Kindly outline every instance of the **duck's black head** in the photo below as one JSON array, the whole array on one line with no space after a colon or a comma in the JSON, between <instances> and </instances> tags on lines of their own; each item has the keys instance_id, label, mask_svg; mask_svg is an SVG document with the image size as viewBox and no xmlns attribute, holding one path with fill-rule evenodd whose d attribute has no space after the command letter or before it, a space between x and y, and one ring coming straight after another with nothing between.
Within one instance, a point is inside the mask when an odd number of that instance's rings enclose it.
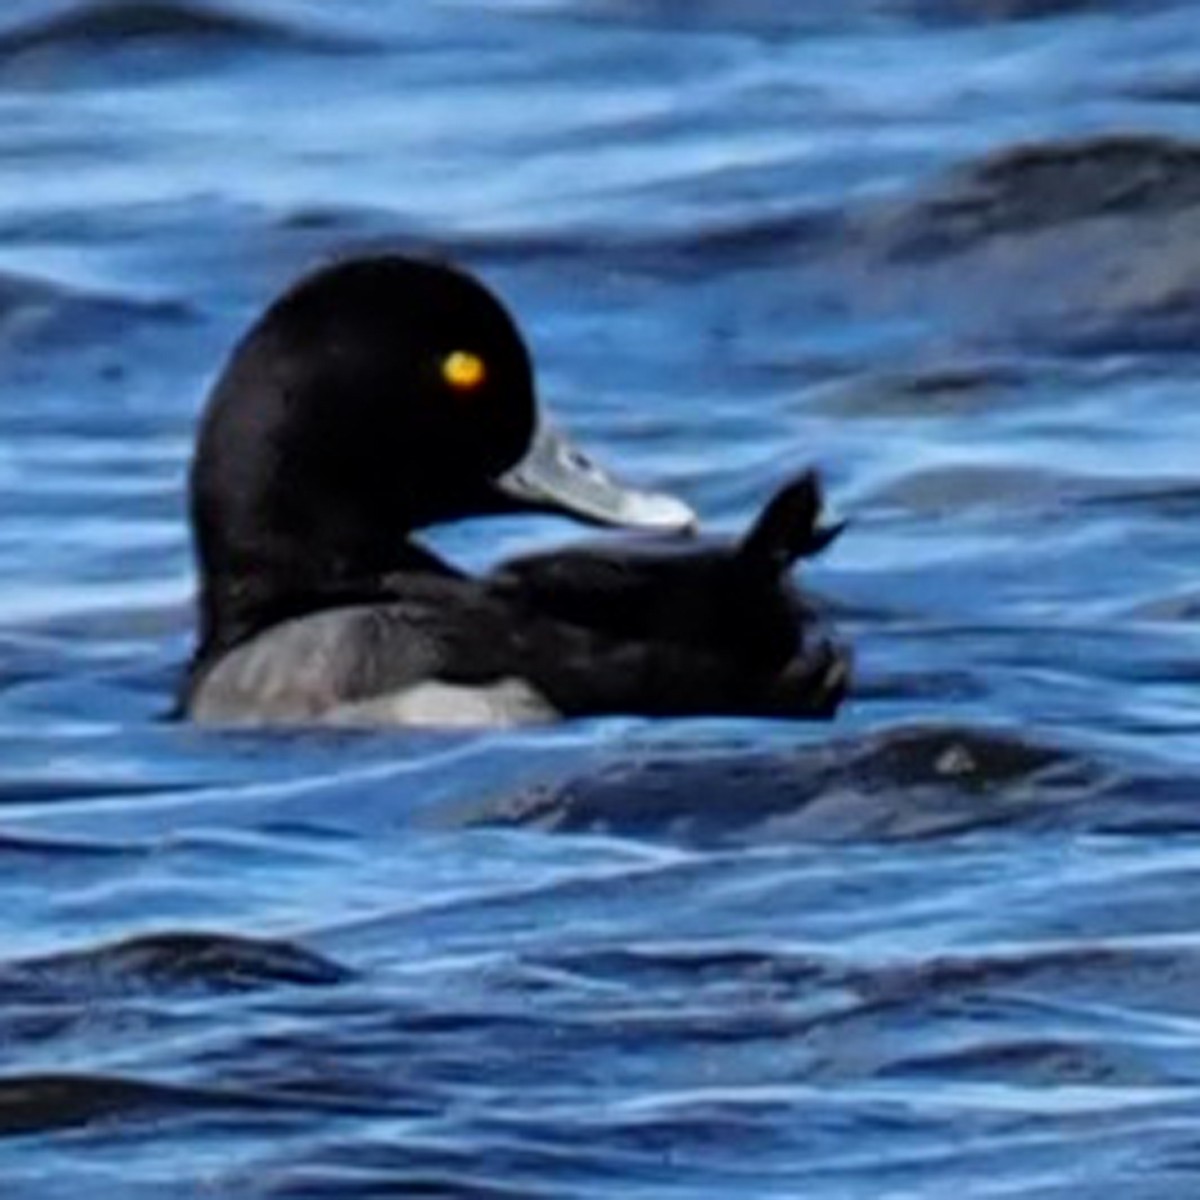
<instances>
[{"instance_id":1,"label":"duck's black head","mask_svg":"<svg viewBox=\"0 0 1200 1200\"><path fill-rule=\"evenodd\" d=\"M669 528L686 526L691 512L671 498L629 492L617 486L539 419L530 354L512 318L497 299L472 277L443 265L389 255L342 262L303 279L272 304L237 345L210 398L201 426L191 478L191 511L201 578L201 641L228 643L271 621L311 608L311 598L404 566L404 541L413 529L462 517L523 507L564 510L594 521Z\"/></svg>"}]
</instances>

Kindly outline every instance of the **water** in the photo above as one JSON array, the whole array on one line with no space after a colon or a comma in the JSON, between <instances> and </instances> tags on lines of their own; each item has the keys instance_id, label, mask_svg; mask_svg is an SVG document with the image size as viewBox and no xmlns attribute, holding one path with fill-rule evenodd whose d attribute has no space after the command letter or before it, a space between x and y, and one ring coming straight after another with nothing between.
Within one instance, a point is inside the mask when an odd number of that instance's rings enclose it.
<instances>
[{"instance_id":1,"label":"water","mask_svg":"<svg viewBox=\"0 0 1200 1200\"><path fill-rule=\"evenodd\" d=\"M1200 1174L1200 818L1198 358L1200 343L1200 28L1193 3L1054 3L539 0L523 3L85 3L9 0L0 23L0 1004L0 1172L5 1200L123 1197L836 1198L1190 1196ZM678 490L717 528L738 528L782 477L817 461L851 530L807 576L858 651L858 690L835 726L610 720L508 734L217 735L162 721L190 641L192 574L181 498L194 416L228 343L275 290L335 252L386 245L440 250L475 268L508 299L532 335L545 399L586 444L644 484ZM471 565L574 535L564 522L475 523L438 534L441 549Z\"/></svg>"}]
</instances>

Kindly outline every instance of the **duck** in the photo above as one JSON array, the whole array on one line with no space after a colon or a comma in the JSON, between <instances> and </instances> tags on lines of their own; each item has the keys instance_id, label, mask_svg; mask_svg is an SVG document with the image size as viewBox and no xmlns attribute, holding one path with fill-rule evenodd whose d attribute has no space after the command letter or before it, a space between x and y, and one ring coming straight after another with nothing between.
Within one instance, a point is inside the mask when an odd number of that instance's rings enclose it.
<instances>
[{"instance_id":1,"label":"duck","mask_svg":"<svg viewBox=\"0 0 1200 1200\"><path fill-rule=\"evenodd\" d=\"M815 473L804 472L778 491L741 538L702 539L692 507L670 494L634 488L603 469L546 416L538 404L531 353L513 315L476 276L452 264L396 253L376 253L338 260L301 277L268 306L234 346L202 409L188 483L190 524L198 576L197 639L179 695L179 715L198 724L221 726L513 726L579 717L741 715L802 719L833 716L847 691L850 659L788 576L794 563L827 547L841 528L823 524L821 486ZM462 571L421 543L419 532L440 524L521 511L554 513L630 531L626 537L525 555L478 575Z\"/></svg>"}]
</instances>

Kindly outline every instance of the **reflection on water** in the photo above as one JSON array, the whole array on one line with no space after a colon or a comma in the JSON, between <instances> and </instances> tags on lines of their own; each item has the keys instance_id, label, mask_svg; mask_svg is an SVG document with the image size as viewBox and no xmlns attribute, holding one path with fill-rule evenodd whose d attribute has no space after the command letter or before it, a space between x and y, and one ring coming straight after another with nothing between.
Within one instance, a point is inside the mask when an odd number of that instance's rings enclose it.
<instances>
[{"instance_id":1,"label":"reflection on water","mask_svg":"<svg viewBox=\"0 0 1200 1200\"><path fill-rule=\"evenodd\" d=\"M0 969L0 1165L6 1197L48 1200L99 1185L120 1196L813 1197L1188 1195L1195 1187L1200 1028L1197 885L1197 362L1200 339L1200 143L1194 142L1200 34L1188 5L859 0L831 9L769 1L396 4L11 0L0 21L0 891L6 939ZM531 331L547 402L625 473L685 495L714 527L738 527L782 477L818 461L851 529L809 575L858 650L859 692L833 729L745 721L593 722L509 735L213 735L162 721L190 641L191 568L181 498L194 414L230 339L268 296L303 269L349 248L418 247L463 259L503 292ZM564 523L530 518L439 531L439 547L473 566L572 535Z\"/></svg>"}]
</instances>

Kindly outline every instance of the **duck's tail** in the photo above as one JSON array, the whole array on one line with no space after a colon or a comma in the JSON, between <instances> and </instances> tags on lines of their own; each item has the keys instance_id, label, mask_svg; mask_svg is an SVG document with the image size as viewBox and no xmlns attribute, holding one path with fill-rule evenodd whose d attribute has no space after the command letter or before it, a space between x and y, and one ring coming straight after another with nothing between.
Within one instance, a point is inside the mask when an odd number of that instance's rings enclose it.
<instances>
[{"instance_id":1,"label":"duck's tail","mask_svg":"<svg viewBox=\"0 0 1200 1200\"><path fill-rule=\"evenodd\" d=\"M821 524L824 503L820 480L815 470L809 470L779 490L766 505L739 545L738 554L748 568L775 576L781 575L799 559L816 555L832 543L845 528L846 522Z\"/></svg>"}]
</instances>

